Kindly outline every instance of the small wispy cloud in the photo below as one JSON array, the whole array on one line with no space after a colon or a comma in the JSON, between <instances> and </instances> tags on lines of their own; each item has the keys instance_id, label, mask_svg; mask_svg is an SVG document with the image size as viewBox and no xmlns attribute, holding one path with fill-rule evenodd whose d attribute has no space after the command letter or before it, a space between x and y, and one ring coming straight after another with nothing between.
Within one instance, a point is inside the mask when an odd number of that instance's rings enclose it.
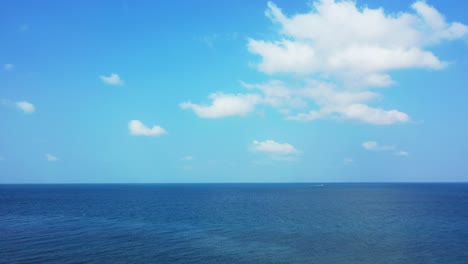
<instances>
[{"instance_id":1,"label":"small wispy cloud","mask_svg":"<svg viewBox=\"0 0 468 264\"><path fill-rule=\"evenodd\" d=\"M186 166L182 166L182 169L186 171L192 171L193 170L193 166L185 165Z\"/></svg>"},{"instance_id":2,"label":"small wispy cloud","mask_svg":"<svg viewBox=\"0 0 468 264\"><path fill-rule=\"evenodd\" d=\"M104 75L99 76L102 82L107 83L105 84L116 85L123 85L124 83L124 82L120 77L118 74L112 73L108 76L104 76Z\"/></svg>"},{"instance_id":3,"label":"small wispy cloud","mask_svg":"<svg viewBox=\"0 0 468 264\"><path fill-rule=\"evenodd\" d=\"M410 154L406 151L405 151L397 149L397 147L393 145L382 145L375 141L366 141L368 142L363 142L362 145L363 148L369 151L374 151L393 152L395 155L400 156L407 156Z\"/></svg>"},{"instance_id":4,"label":"small wispy cloud","mask_svg":"<svg viewBox=\"0 0 468 264\"><path fill-rule=\"evenodd\" d=\"M35 106L31 103L27 101L20 101L16 102L6 99L0 99L0 106L2 106L11 109L17 109L22 111L27 114L30 114L36 111Z\"/></svg>"},{"instance_id":5,"label":"small wispy cloud","mask_svg":"<svg viewBox=\"0 0 468 264\"><path fill-rule=\"evenodd\" d=\"M200 41L210 48L214 48L216 42L231 41L238 39L239 35L237 32L234 32L225 34L220 34L214 33L205 35L198 38Z\"/></svg>"},{"instance_id":6,"label":"small wispy cloud","mask_svg":"<svg viewBox=\"0 0 468 264\"><path fill-rule=\"evenodd\" d=\"M398 151L394 153L396 154L394 155L401 156L407 156L410 154L406 151Z\"/></svg>"},{"instance_id":7,"label":"small wispy cloud","mask_svg":"<svg viewBox=\"0 0 468 264\"><path fill-rule=\"evenodd\" d=\"M344 158L343 163L343 164L348 166L355 165L355 163L354 159L350 158Z\"/></svg>"},{"instance_id":8,"label":"small wispy cloud","mask_svg":"<svg viewBox=\"0 0 468 264\"><path fill-rule=\"evenodd\" d=\"M53 155L49 153L47 153L46 155L45 153L46 160L50 162L54 162L59 160L59 158L58 157Z\"/></svg>"},{"instance_id":9,"label":"small wispy cloud","mask_svg":"<svg viewBox=\"0 0 468 264\"><path fill-rule=\"evenodd\" d=\"M24 112L29 114L35 112L35 107L32 103L25 101L20 101L16 103L16 107Z\"/></svg>"},{"instance_id":10,"label":"small wispy cloud","mask_svg":"<svg viewBox=\"0 0 468 264\"><path fill-rule=\"evenodd\" d=\"M163 128L159 126L155 125L154 126L150 128L145 125L139 120L131 120L128 125L129 130L131 135L140 136L157 136L165 134L167 134L167 131Z\"/></svg>"},{"instance_id":11,"label":"small wispy cloud","mask_svg":"<svg viewBox=\"0 0 468 264\"><path fill-rule=\"evenodd\" d=\"M186 156L181 159L185 161L190 161L194 160L193 156Z\"/></svg>"},{"instance_id":12,"label":"small wispy cloud","mask_svg":"<svg viewBox=\"0 0 468 264\"><path fill-rule=\"evenodd\" d=\"M362 147L367 150L374 151L390 151L395 150L396 147L392 145L382 145L375 141L368 141L363 143L362 142Z\"/></svg>"},{"instance_id":13,"label":"small wispy cloud","mask_svg":"<svg viewBox=\"0 0 468 264\"><path fill-rule=\"evenodd\" d=\"M3 65L3 69L7 72L10 72L14 70L15 69L15 65L13 64L8 63Z\"/></svg>"},{"instance_id":14,"label":"small wispy cloud","mask_svg":"<svg viewBox=\"0 0 468 264\"><path fill-rule=\"evenodd\" d=\"M210 48L213 48L214 44L214 41L220 36L216 34L209 34L211 35L206 35L202 37L201 36L201 41L205 44Z\"/></svg>"}]
</instances>

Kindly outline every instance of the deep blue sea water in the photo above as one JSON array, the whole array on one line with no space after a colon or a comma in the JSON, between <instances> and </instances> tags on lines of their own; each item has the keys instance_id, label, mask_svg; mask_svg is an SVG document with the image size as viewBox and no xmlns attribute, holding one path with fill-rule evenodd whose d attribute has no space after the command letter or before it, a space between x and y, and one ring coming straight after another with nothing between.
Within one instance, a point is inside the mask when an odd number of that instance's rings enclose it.
<instances>
[{"instance_id":1,"label":"deep blue sea water","mask_svg":"<svg viewBox=\"0 0 468 264\"><path fill-rule=\"evenodd\" d=\"M0 185L0 263L264 263L359 263L380 264L417 263L468 264L468 184L326 184L322 185L312 184L137 184L91 185Z\"/></svg>"}]
</instances>

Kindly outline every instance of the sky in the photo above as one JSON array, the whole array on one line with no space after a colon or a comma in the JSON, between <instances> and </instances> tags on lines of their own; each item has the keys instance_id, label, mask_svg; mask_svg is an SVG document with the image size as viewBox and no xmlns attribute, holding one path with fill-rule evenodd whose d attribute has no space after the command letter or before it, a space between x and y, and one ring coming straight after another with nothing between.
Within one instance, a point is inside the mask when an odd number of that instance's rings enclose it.
<instances>
[{"instance_id":1,"label":"sky","mask_svg":"<svg viewBox=\"0 0 468 264\"><path fill-rule=\"evenodd\" d=\"M0 6L0 183L164 183L209 182L468 182L468 103L468 25L468 2L451 0L404 1L382 0L335 1L331 0L223 1L207 0L189 1L40 1L6 0Z\"/></svg>"}]
</instances>

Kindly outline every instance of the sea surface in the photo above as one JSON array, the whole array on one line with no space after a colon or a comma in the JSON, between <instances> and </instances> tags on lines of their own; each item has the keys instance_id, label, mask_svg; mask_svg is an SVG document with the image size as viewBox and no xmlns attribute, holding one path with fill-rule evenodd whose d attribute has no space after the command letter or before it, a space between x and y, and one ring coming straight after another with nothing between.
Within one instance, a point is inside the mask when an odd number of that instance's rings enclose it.
<instances>
[{"instance_id":1,"label":"sea surface","mask_svg":"<svg viewBox=\"0 0 468 264\"><path fill-rule=\"evenodd\" d=\"M80 185L0 185L0 263L237 263L291 263L396 264L400 263L415 264L468 264L468 184L84 184Z\"/></svg>"}]
</instances>

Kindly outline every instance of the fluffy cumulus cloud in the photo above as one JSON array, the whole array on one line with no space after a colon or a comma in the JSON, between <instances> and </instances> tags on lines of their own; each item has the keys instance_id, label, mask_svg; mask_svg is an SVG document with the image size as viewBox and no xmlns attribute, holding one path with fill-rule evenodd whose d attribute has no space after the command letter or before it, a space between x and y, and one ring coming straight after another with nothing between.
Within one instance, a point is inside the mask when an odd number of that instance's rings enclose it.
<instances>
[{"instance_id":1,"label":"fluffy cumulus cloud","mask_svg":"<svg viewBox=\"0 0 468 264\"><path fill-rule=\"evenodd\" d=\"M20 101L16 103L16 107L25 113L31 113L35 112L35 108L33 104L29 102L25 101Z\"/></svg>"},{"instance_id":2,"label":"fluffy cumulus cloud","mask_svg":"<svg viewBox=\"0 0 468 264\"><path fill-rule=\"evenodd\" d=\"M411 121L409 115L396 109L387 110L370 106L368 102L378 97L377 93L369 91L371 88L392 85L394 82L388 73L393 70L415 68L421 68L439 70L447 65L427 48L446 40L451 40L463 37L468 33L468 27L460 23L448 23L436 9L421 0L412 5L413 12L401 12L397 14L388 14L382 9L359 8L354 1L343 1L324 0L314 2L310 11L288 17L274 4L269 1L266 14L279 28L279 39L272 41L250 39L248 43L249 51L259 56L260 60L257 66L259 70L268 74L287 73L302 77L306 86L300 91L284 92L279 97L289 97L292 92L301 98L311 99L320 108L287 116L289 120L308 121L333 116L379 125L387 125ZM329 81L322 83L312 80L318 77Z\"/></svg>"},{"instance_id":3,"label":"fluffy cumulus cloud","mask_svg":"<svg viewBox=\"0 0 468 264\"><path fill-rule=\"evenodd\" d=\"M251 149L252 151L261 152L272 154L281 155L285 155L298 154L301 152L297 149L292 145L288 143L279 143L275 141L271 140L259 141L255 140L252 142Z\"/></svg>"},{"instance_id":4,"label":"fluffy cumulus cloud","mask_svg":"<svg viewBox=\"0 0 468 264\"><path fill-rule=\"evenodd\" d=\"M59 160L59 159L58 157L48 153L46 155L45 153L46 160L50 162L54 162Z\"/></svg>"},{"instance_id":5,"label":"fluffy cumulus cloud","mask_svg":"<svg viewBox=\"0 0 468 264\"><path fill-rule=\"evenodd\" d=\"M432 47L443 42L462 38L468 34L468 26L457 22L449 22L433 7L423 1L417 1L406 12L388 13L382 8L375 9L357 6L355 1L318 0L313 2L307 12L287 16L280 8L270 1L267 5L266 15L277 27L277 34L267 40L249 38L247 45L248 50L258 58L257 69L269 76L277 76L272 80L258 84L240 83L251 92L241 95L213 94L209 97L213 100L212 105L200 105L189 103L181 104L182 108L191 109L201 117L210 118L238 115L244 115L253 111L260 104L278 109L288 120L307 121L326 118L355 120L359 122L377 125L388 125L412 121L410 115L394 107L387 110L376 105L382 98L375 88L388 86L395 83L391 76L391 71L409 69L423 69L438 70L443 69L448 64L431 51ZM277 78L284 78L283 82Z\"/></svg>"},{"instance_id":6,"label":"fluffy cumulus cloud","mask_svg":"<svg viewBox=\"0 0 468 264\"><path fill-rule=\"evenodd\" d=\"M255 105L260 102L260 98L258 95L250 94L232 94L214 93L209 96L212 102L208 105L204 104L196 104L189 102L185 102L180 104L181 109L190 109L197 115L202 118L218 118L230 116L242 116L247 114L251 112L255 109Z\"/></svg>"},{"instance_id":7,"label":"fluffy cumulus cloud","mask_svg":"<svg viewBox=\"0 0 468 264\"><path fill-rule=\"evenodd\" d=\"M137 136L157 136L162 135L167 133L166 130L159 126L155 125L151 128L144 125L141 121L137 120L131 120L128 125L129 130L130 134Z\"/></svg>"},{"instance_id":8,"label":"fluffy cumulus cloud","mask_svg":"<svg viewBox=\"0 0 468 264\"><path fill-rule=\"evenodd\" d=\"M116 85L123 85L124 83L124 82L120 77L118 74L112 73L108 76L104 76L104 75L99 76L102 82L107 83L105 84Z\"/></svg>"},{"instance_id":9,"label":"fluffy cumulus cloud","mask_svg":"<svg viewBox=\"0 0 468 264\"><path fill-rule=\"evenodd\" d=\"M249 50L261 57L261 61L258 65L258 69L269 74L286 72L300 74L329 74L346 80L356 78L360 85L389 85L390 80L386 72L392 70L410 68L442 69L446 64L426 48L445 40L457 39L468 33L468 27L459 23L448 23L437 10L423 1L419 1L412 5L413 12L401 12L397 14L388 14L382 9L359 8L354 1L345 1L323 0L314 2L311 9L306 13L287 16L273 3L269 1L266 15L279 26L280 35L278 40L268 41L250 39L248 43Z\"/></svg>"}]
</instances>

